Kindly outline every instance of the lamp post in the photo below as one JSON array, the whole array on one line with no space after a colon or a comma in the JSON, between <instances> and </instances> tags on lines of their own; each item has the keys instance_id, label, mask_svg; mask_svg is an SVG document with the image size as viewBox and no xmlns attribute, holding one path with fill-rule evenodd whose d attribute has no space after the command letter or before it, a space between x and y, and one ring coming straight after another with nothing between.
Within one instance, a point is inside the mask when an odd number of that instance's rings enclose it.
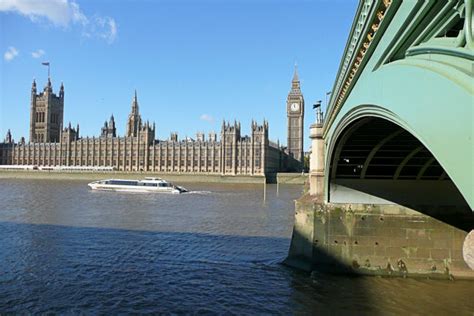
<instances>
[{"instance_id":1,"label":"lamp post","mask_svg":"<svg viewBox=\"0 0 474 316\"><path fill-rule=\"evenodd\" d=\"M325 95L326 99L326 112L328 108L328 100L329 102L328 97L329 96L332 94L332 91L329 91L325 93L327 94Z\"/></svg>"}]
</instances>

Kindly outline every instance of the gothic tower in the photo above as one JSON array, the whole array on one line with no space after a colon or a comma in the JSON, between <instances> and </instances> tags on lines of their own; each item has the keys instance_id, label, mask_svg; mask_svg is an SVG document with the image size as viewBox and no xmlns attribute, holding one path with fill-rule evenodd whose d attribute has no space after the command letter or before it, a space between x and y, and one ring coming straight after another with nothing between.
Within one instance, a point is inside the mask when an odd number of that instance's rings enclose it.
<instances>
[{"instance_id":1,"label":"gothic tower","mask_svg":"<svg viewBox=\"0 0 474 316\"><path fill-rule=\"evenodd\" d=\"M101 137L112 138L116 137L116 129L115 122L113 114L112 114L108 123L106 120L104 123L104 125L101 130Z\"/></svg>"},{"instance_id":2,"label":"gothic tower","mask_svg":"<svg viewBox=\"0 0 474 316\"><path fill-rule=\"evenodd\" d=\"M137 137L142 126L141 116L140 118L138 103L137 98L137 93L135 89L135 94L132 103L132 107L131 112L129 115L127 125L127 132L126 136L129 137Z\"/></svg>"},{"instance_id":3,"label":"gothic tower","mask_svg":"<svg viewBox=\"0 0 474 316\"><path fill-rule=\"evenodd\" d=\"M221 171L225 174L236 174L237 158L237 144L241 137L241 123L234 120L234 124L232 125L228 122L223 121L222 125L221 134L221 146L222 150L221 159Z\"/></svg>"},{"instance_id":4,"label":"gothic tower","mask_svg":"<svg viewBox=\"0 0 474 316\"><path fill-rule=\"evenodd\" d=\"M36 81L33 81L31 93L30 114L30 142L60 142L60 134L63 122L64 104L64 87L62 82L58 96L53 93L52 86L50 78L48 78L48 82L43 91L39 94L37 94Z\"/></svg>"},{"instance_id":5,"label":"gothic tower","mask_svg":"<svg viewBox=\"0 0 474 316\"><path fill-rule=\"evenodd\" d=\"M300 87L300 83L297 71L297 67L295 65L294 75L292 81L292 86L287 98L287 111L288 123L287 138L288 154L291 156L302 164L304 155L303 151L304 107L304 99Z\"/></svg>"}]
</instances>

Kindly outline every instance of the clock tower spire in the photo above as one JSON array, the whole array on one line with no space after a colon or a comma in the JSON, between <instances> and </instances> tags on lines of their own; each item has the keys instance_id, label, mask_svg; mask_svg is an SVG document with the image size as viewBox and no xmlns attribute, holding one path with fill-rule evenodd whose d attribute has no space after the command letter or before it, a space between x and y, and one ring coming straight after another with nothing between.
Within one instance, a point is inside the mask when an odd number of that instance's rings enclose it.
<instances>
[{"instance_id":1,"label":"clock tower spire","mask_svg":"<svg viewBox=\"0 0 474 316\"><path fill-rule=\"evenodd\" d=\"M288 128L287 133L287 146L289 155L299 162L298 171L302 169L304 153L303 152L303 140L304 118L304 99L301 90L297 68L296 64L291 85L291 89L288 95L286 104L287 108Z\"/></svg>"}]
</instances>

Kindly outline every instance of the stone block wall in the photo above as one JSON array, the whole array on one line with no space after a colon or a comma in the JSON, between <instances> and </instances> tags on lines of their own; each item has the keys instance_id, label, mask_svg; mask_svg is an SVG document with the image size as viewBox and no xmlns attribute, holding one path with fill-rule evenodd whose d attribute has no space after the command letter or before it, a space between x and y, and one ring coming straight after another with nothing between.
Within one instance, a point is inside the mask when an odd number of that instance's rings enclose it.
<instances>
[{"instance_id":1,"label":"stone block wall","mask_svg":"<svg viewBox=\"0 0 474 316\"><path fill-rule=\"evenodd\" d=\"M443 221L408 208L395 205L379 205L319 204L308 201L303 197L296 204L295 224L290 252L286 262L291 265L300 267L305 266L312 270L322 270L332 272L353 272L363 274L395 276L426 276L440 278L474 278L474 271L469 268L463 257L463 245L469 230L458 228L451 224L456 221L444 216L448 220ZM454 218L464 222L463 227L473 227L473 218L456 213Z\"/></svg>"}]
</instances>

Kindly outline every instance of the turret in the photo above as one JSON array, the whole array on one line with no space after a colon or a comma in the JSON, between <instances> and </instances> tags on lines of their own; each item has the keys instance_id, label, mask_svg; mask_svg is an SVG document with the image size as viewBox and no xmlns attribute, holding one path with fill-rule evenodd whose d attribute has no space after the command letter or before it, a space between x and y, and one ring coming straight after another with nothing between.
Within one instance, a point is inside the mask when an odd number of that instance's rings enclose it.
<instances>
[{"instance_id":1,"label":"turret","mask_svg":"<svg viewBox=\"0 0 474 316\"><path fill-rule=\"evenodd\" d=\"M209 142L215 142L217 141L217 137L215 132L213 130L211 133L210 131L208 138L209 138Z\"/></svg>"},{"instance_id":2,"label":"turret","mask_svg":"<svg viewBox=\"0 0 474 316\"><path fill-rule=\"evenodd\" d=\"M60 98L63 99L64 99L64 86L62 81L61 83L59 95Z\"/></svg>"},{"instance_id":3,"label":"turret","mask_svg":"<svg viewBox=\"0 0 474 316\"><path fill-rule=\"evenodd\" d=\"M105 121L104 120L104 125L101 130L101 137L116 137L116 131L115 122L113 114L112 114L109 120L109 122Z\"/></svg>"},{"instance_id":4,"label":"turret","mask_svg":"<svg viewBox=\"0 0 474 316\"><path fill-rule=\"evenodd\" d=\"M198 132L196 135L196 140L199 142L204 142L205 140L205 136L203 132Z\"/></svg>"},{"instance_id":5,"label":"turret","mask_svg":"<svg viewBox=\"0 0 474 316\"><path fill-rule=\"evenodd\" d=\"M178 134L176 132L172 132L170 135L170 141L173 142L178 142Z\"/></svg>"},{"instance_id":6,"label":"turret","mask_svg":"<svg viewBox=\"0 0 474 316\"><path fill-rule=\"evenodd\" d=\"M48 78L48 80L47 84L44 89L44 92L52 93L52 84L50 78Z\"/></svg>"},{"instance_id":7,"label":"turret","mask_svg":"<svg viewBox=\"0 0 474 316\"><path fill-rule=\"evenodd\" d=\"M69 122L67 127L62 130L61 137L61 141L64 142L70 142L78 140L79 136L79 125L78 123L76 129L74 128L72 128L71 122Z\"/></svg>"},{"instance_id":8,"label":"turret","mask_svg":"<svg viewBox=\"0 0 474 316\"><path fill-rule=\"evenodd\" d=\"M35 142L36 140L35 128L36 118L36 105L37 87L35 79L33 79L33 81L31 89L30 110L30 131L29 138L30 142Z\"/></svg>"},{"instance_id":9,"label":"turret","mask_svg":"<svg viewBox=\"0 0 474 316\"><path fill-rule=\"evenodd\" d=\"M9 128L6 134L5 140L4 142L8 144L14 143L13 142L13 141L10 129Z\"/></svg>"},{"instance_id":10,"label":"turret","mask_svg":"<svg viewBox=\"0 0 474 316\"><path fill-rule=\"evenodd\" d=\"M112 114L109 121L109 124L108 124L110 128L115 128L115 122L113 114Z\"/></svg>"}]
</instances>

